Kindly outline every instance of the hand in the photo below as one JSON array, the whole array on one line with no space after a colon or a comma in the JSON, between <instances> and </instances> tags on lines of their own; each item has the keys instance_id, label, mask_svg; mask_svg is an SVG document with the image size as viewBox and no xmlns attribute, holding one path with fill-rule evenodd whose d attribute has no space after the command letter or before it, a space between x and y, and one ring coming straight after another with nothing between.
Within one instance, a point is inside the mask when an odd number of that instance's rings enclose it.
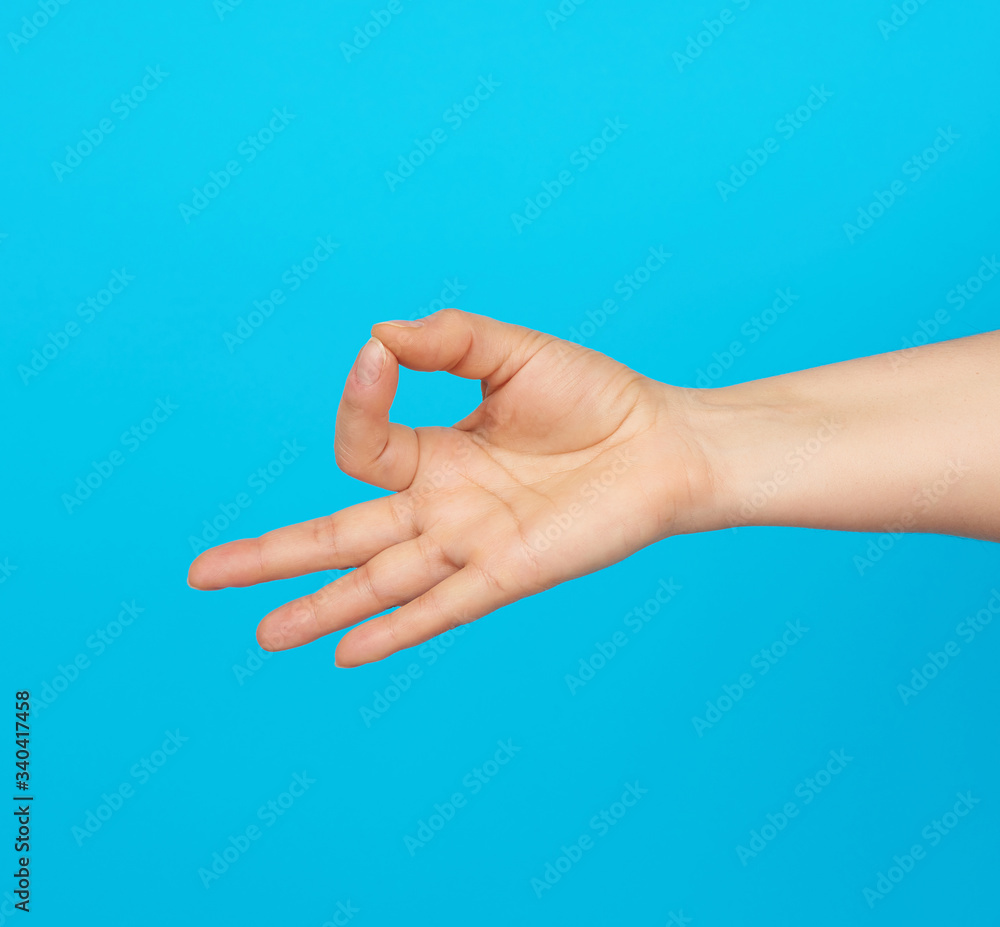
<instances>
[{"instance_id":1,"label":"hand","mask_svg":"<svg viewBox=\"0 0 1000 927\"><path fill-rule=\"evenodd\" d=\"M296 647L379 614L347 633L337 647L337 665L354 666L383 658L537 592L611 564L668 535L711 527L700 514L711 509L711 475L687 418L692 407L687 392L653 381L598 353L542 333L455 310L444 310L420 322L387 322L376 325L347 380L337 419L336 458L345 473L396 493L253 539L235 541L202 553L190 567L189 583L198 590L242 586L329 569L357 568L314 593L281 606L263 619L256 635L264 650ZM483 402L467 417L452 427L410 428L387 420L398 382L398 364L420 371L445 371L482 382Z\"/></svg>"}]
</instances>

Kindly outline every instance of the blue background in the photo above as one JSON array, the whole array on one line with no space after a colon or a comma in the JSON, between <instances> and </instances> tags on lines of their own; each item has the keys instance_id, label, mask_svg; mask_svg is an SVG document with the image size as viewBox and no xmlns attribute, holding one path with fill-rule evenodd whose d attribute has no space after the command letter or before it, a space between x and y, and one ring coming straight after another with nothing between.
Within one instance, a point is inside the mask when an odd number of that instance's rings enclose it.
<instances>
[{"instance_id":1,"label":"blue background","mask_svg":"<svg viewBox=\"0 0 1000 927\"><path fill-rule=\"evenodd\" d=\"M374 321L427 313L450 280L463 289L447 303L565 336L589 322L587 344L656 378L692 386L703 372L716 386L902 347L999 245L997 5L930 0L885 36L891 3L733 2L729 24L686 64L680 57L722 5L588 1L559 21L554 0L488 6L407 0L364 48L344 55L372 4L244 1L227 11L203 0L153 5L72 0L46 23L35 2L16 0L2 13L0 224L4 501L1 539L4 691L59 692L31 718L34 924L287 924L316 927L355 907L352 924L997 924L999 631L994 622L966 645L954 630L1000 587L997 546L937 536L901 537L863 574L854 561L877 535L747 528L663 542L610 569L517 604L472 626L433 660L426 649L347 672L333 667L334 637L256 663L255 624L271 607L331 580L330 574L206 596L184 584L194 536L293 440L306 449L218 537L223 541L320 515L379 494L337 472L332 447L339 388ZM414 425L455 422L477 403L479 384L404 372L394 417ZM1000 278L941 326L936 339L996 328ZM950 639L962 653L905 706L896 688ZM928 855L872 908L862 892L917 842ZM594 845L539 899L530 883L583 833ZM790 800L801 812L745 866L736 851ZM745 672L756 684L701 737L692 722ZM737 192L724 198L716 185L770 136L780 145ZM980 801L935 848L920 836L966 789ZM618 630L630 641L574 694L566 679ZM468 803L412 855L404 840L459 790ZM782 287L800 298L755 342L740 332ZM853 242L844 228L896 179L907 191ZM207 889L198 873L252 824L261 834ZM648 792L602 837L588 823L635 781ZM808 805L795 792L834 750L854 757ZM124 462L71 513L63 497L116 449ZM123 268L135 280L89 323L75 309ZM637 634L623 620L665 580L682 588ZM753 667L790 620L810 629L765 676ZM340 245L294 292L282 279L324 236ZM628 300L615 291L654 246L673 256ZM240 344L225 339L275 287L288 298ZM462 781L509 739L519 750L477 794ZM385 176L438 128L447 139L392 190ZM565 169L574 181L526 227L511 220ZM188 222L180 210L232 159L241 171ZM315 782L270 826L256 813L304 773ZM775 125L808 100L813 84L833 94L789 139ZM960 136L917 181L903 167L949 128ZM132 451L120 438L163 400L178 408ZM250 162L239 146L267 125L275 107L295 116ZM86 840L75 832L122 782L132 795ZM53 168L107 117L115 128L69 173ZM124 120L111 106L158 66L166 76ZM362 714L414 662L422 674L374 720ZM71 320L80 330L34 376L20 371ZM134 774L171 731L188 740L145 780ZM628 126L598 158L575 163L609 118ZM481 86L480 77L499 84L456 128L445 113ZM726 371L708 367L736 339L747 349ZM115 624L124 600L145 610L127 627ZM15 871L6 815L4 873ZM121 632L100 654L92 634Z\"/></svg>"}]
</instances>

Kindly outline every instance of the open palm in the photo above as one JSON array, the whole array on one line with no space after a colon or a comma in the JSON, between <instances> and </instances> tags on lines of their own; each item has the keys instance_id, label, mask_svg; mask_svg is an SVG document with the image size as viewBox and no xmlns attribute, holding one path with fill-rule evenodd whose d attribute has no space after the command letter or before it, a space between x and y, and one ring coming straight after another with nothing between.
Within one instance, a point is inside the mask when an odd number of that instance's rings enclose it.
<instances>
[{"instance_id":1,"label":"open palm","mask_svg":"<svg viewBox=\"0 0 1000 927\"><path fill-rule=\"evenodd\" d=\"M531 594L608 565L669 534L687 530L686 513L707 482L699 448L687 438L682 392L649 379L605 356L536 331L453 310L445 310L417 323L380 323L348 378L337 419L336 461L347 474L395 493L327 516L206 551L192 564L188 582L200 590L241 586L328 569L358 568L314 593L281 606L262 620L257 633L261 646L270 651L294 647L378 615L346 634L337 649L337 664L348 667L383 658ZM410 428L387 420L398 379L398 364L420 371L443 371L482 381L483 402L454 427Z\"/></svg>"}]
</instances>

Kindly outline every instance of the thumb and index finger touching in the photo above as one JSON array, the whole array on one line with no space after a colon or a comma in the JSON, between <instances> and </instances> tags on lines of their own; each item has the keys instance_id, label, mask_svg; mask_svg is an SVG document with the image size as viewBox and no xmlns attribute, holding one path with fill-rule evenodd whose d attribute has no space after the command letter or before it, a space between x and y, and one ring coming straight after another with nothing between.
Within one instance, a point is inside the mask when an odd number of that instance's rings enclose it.
<instances>
[{"instance_id":1,"label":"thumb and index finger touching","mask_svg":"<svg viewBox=\"0 0 1000 927\"><path fill-rule=\"evenodd\" d=\"M462 377L484 380L492 389L504 384L550 336L457 310L445 310L418 322L384 322L373 327L373 337L362 349L347 379L338 413L335 448L338 463L349 475L395 492L407 488L415 476L418 459L417 437L412 428L388 421L397 385L399 364L420 371L448 371ZM358 567L394 545L413 539L412 531L392 516L392 496L361 503L333 515L272 531L260 538L237 540L201 553L189 570L189 583L197 589L220 589L297 576L323 569ZM469 620L504 603L490 599L490 591L464 570L391 615L355 630L346 644L348 665L378 658L444 631L441 622Z\"/></svg>"},{"instance_id":2,"label":"thumb and index finger touching","mask_svg":"<svg viewBox=\"0 0 1000 927\"><path fill-rule=\"evenodd\" d=\"M448 308L421 320L380 322L372 328L372 338L364 345L347 379L337 417L335 449L338 464L348 475L385 489L399 491L411 485L418 463L417 438L413 428L389 421L389 412L397 387L399 365L418 371L447 371L459 377L484 381L484 389L496 389L510 378L537 349L539 334L527 328Z\"/></svg>"}]
</instances>

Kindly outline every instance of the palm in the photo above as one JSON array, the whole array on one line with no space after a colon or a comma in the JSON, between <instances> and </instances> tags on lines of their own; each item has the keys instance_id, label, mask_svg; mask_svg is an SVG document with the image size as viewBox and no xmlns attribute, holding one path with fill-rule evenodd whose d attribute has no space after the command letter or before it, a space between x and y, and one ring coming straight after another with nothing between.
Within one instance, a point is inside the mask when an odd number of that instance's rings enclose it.
<instances>
[{"instance_id":1,"label":"palm","mask_svg":"<svg viewBox=\"0 0 1000 927\"><path fill-rule=\"evenodd\" d=\"M385 328L386 353L381 372L368 384L360 372L362 356L348 381L338 418L337 460L347 473L397 492L336 514L208 551L192 565L190 582L202 588L242 585L324 569L358 567L319 592L278 608L262 622L257 636L268 650L296 646L396 606L402 606L349 632L338 649L338 662L353 665L382 657L552 585L616 562L671 531L673 493L684 493L689 453L681 440L660 422L666 406L664 388L602 355L528 330L456 312L430 317L426 330ZM396 385L396 358L415 369L444 369L483 381L484 400L473 413L452 427L410 429L387 421ZM464 326L473 328L469 344L463 349Z\"/></svg>"},{"instance_id":2,"label":"palm","mask_svg":"<svg viewBox=\"0 0 1000 927\"><path fill-rule=\"evenodd\" d=\"M651 449L657 407L650 382L606 357L557 342L540 350L514 376L453 429L418 429L419 461L413 486L402 493L402 505L411 506L418 530L431 536L455 562L474 565L516 596L542 589L617 561L655 539L663 527L665 512L648 504L654 488L643 483L650 471L633 466ZM648 520L622 518L624 512L649 511Z\"/></svg>"}]
</instances>

